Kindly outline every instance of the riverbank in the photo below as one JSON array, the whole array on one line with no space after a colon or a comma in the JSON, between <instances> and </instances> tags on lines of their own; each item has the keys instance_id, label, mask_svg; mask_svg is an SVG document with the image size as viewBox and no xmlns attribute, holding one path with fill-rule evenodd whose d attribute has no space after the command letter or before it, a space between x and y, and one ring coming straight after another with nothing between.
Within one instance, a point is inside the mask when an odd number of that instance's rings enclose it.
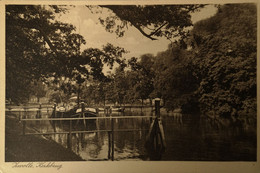
<instances>
[{"instance_id":1,"label":"riverbank","mask_svg":"<svg viewBox=\"0 0 260 173\"><path fill-rule=\"evenodd\" d=\"M84 161L81 157L77 155L70 150L64 147L49 139L38 136L31 136L33 135L25 136L21 135L22 133L22 125L11 113L6 113L5 134L5 162L19 162L42 161ZM25 129L29 132L32 132L32 129Z\"/></svg>"}]
</instances>

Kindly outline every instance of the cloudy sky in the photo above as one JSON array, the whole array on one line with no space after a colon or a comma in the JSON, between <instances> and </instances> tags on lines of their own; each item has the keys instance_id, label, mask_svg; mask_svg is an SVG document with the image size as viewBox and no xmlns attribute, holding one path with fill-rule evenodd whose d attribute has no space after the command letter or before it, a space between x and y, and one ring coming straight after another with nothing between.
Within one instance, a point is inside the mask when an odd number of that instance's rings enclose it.
<instances>
[{"instance_id":1,"label":"cloudy sky","mask_svg":"<svg viewBox=\"0 0 260 173\"><path fill-rule=\"evenodd\" d=\"M85 39L87 43L81 48L83 49L92 47L95 48L100 48L104 45L108 43L112 43L113 45L122 47L129 51L125 58L129 58L134 56L137 57L144 54L149 53L156 55L158 52L166 50L168 45L170 41L164 38L160 38L159 40L155 40L153 41L143 36L138 30L133 27L129 27L124 36L119 38L118 38L115 33L111 33L107 32L103 26L99 22L98 17L102 16L103 18L107 17L108 13L104 10L102 14L92 14L88 8L84 6L76 6L72 7L69 7L69 12L60 16L59 15L59 20L69 23L73 24L77 28L76 32L82 35ZM192 21L195 22L202 19L210 17L216 13L216 8L213 6L208 6L200 12L193 15L192 17Z\"/></svg>"}]
</instances>

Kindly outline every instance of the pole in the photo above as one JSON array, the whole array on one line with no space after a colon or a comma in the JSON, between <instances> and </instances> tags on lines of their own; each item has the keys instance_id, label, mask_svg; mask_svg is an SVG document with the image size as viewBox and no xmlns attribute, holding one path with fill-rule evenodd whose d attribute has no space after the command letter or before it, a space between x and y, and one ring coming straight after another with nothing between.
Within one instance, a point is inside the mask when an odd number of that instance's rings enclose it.
<instances>
[{"instance_id":1,"label":"pole","mask_svg":"<svg viewBox=\"0 0 260 173\"><path fill-rule=\"evenodd\" d=\"M42 109L41 111L42 107L40 103L39 106L39 116L38 114L39 118L42 118L42 111L41 113Z\"/></svg>"},{"instance_id":2,"label":"pole","mask_svg":"<svg viewBox=\"0 0 260 173\"><path fill-rule=\"evenodd\" d=\"M77 99L77 105L79 109L80 106L80 89L81 85L79 84L78 88Z\"/></svg>"},{"instance_id":3,"label":"pole","mask_svg":"<svg viewBox=\"0 0 260 173\"><path fill-rule=\"evenodd\" d=\"M160 100L161 99L157 98L155 100L155 114L157 118L160 118Z\"/></svg>"},{"instance_id":4,"label":"pole","mask_svg":"<svg viewBox=\"0 0 260 173\"><path fill-rule=\"evenodd\" d=\"M19 123L21 120L21 111L19 111Z\"/></svg>"},{"instance_id":5,"label":"pole","mask_svg":"<svg viewBox=\"0 0 260 173\"><path fill-rule=\"evenodd\" d=\"M56 104L55 102L54 106L53 115L55 119L56 117Z\"/></svg>"},{"instance_id":6,"label":"pole","mask_svg":"<svg viewBox=\"0 0 260 173\"><path fill-rule=\"evenodd\" d=\"M112 158L111 158L113 162L114 158L114 121L113 117L111 121L112 125L111 123L112 137L112 145L111 143L112 147L111 145L112 149Z\"/></svg>"},{"instance_id":7,"label":"pole","mask_svg":"<svg viewBox=\"0 0 260 173\"><path fill-rule=\"evenodd\" d=\"M160 99L158 98L159 99L155 99L155 111L157 123L156 124L156 146L159 150L159 147L163 152L166 146L165 138L164 133L163 127L160 114Z\"/></svg>"},{"instance_id":8,"label":"pole","mask_svg":"<svg viewBox=\"0 0 260 173\"><path fill-rule=\"evenodd\" d=\"M82 117L85 118L85 112L84 114L85 110L85 107L84 102L81 102L81 111ZM86 129L86 120L84 119L83 122Z\"/></svg>"},{"instance_id":9,"label":"pole","mask_svg":"<svg viewBox=\"0 0 260 173\"><path fill-rule=\"evenodd\" d=\"M26 107L24 107L24 112L23 119L26 119L27 113Z\"/></svg>"},{"instance_id":10,"label":"pole","mask_svg":"<svg viewBox=\"0 0 260 173\"><path fill-rule=\"evenodd\" d=\"M71 134L72 130L72 120L70 120L69 124L69 128L68 141L68 148L71 149L72 149L72 132Z\"/></svg>"},{"instance_id":11,"label":"pole","mask_svg":"<svg viewBox=\"0 0 260 173\"><path fill-rule=\"evenodd\" d=\"M26 121L23 121L23 135L25 135L26 123Z\"/></svg>"},{"instance_id":12,"label":"pole","mask_svg":"<svg viewBox=\"0 0 260 173\"><path fill-rule=\"evenodd\" d=\"M56 118L56 104L54 104L53 113L53 117ZM56 121L52 121L53 123L54 132L56 132Z\"/></svg>"},{"instance_id":13,"label":"pole","mask_svg":"<svg viewBox=\"0 0 260 173\"><path fill-rule=\"evenodd\" d=\"M108 159L112 158L111 157L111 133L112 132L108 131Z\"/></svg>"},{"instance_id":14,"label":"pole","mask_svg":"<svg viewBox=\"0 0 260 173\"><path fill-rule=\"evenodd\" d=\"M158 125L160 118L160 100L161 99L157 98L155 100L155 113L156 117L155 130L155 150L157 150L158 152L159 146L159 132Z\"/></svg>"}]
</instances>

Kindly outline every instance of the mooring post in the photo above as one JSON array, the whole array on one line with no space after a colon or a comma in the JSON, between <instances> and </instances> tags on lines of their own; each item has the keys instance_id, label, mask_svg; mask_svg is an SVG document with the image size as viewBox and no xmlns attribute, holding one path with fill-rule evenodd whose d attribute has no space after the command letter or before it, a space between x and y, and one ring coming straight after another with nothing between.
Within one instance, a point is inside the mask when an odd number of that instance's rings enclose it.
<instances>
[{"instance_id":1,"label":"mooring post","mask_svg":"<svg viewBox=\"0 0 260 173\"><path fill-rule=\"evenodd\" d=\"M160 118L160 100L161 99L157 98L155 100L155 112L156 118Z\"/></svg>"},{"instance_id":2,"label":"mooring post","mask_svg":"<svg viewBox=\"0 0 260 173\"><path fill-rule=\"evenodd\" d=\"M166 146L165 138L164 133L164 131L161 119L160 112L160 99L158 98L156 99L155 100L155 106L156 122L157 120L156 125L156 147L161 148L163 152Z\"/></svg>"}]
</instances>

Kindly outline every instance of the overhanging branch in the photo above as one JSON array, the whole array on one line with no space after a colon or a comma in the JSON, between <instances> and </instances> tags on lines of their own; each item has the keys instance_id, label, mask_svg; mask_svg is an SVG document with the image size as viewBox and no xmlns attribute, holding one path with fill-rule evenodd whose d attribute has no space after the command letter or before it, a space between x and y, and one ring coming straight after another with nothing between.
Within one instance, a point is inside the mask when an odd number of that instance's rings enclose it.
<instances>
[{"instance_id":1,"label":"overhanging branch","mask_svg":"<svg viewBox=\"0 0 260 173\"><path fill-rule=\"evenodd\" d=\"M151 34L148 35L151 36L155 34L161 30L161 28L165 26L168 22L166 22L163 24L153 32L151 32Z\"/></svg>"}]
</instances>

